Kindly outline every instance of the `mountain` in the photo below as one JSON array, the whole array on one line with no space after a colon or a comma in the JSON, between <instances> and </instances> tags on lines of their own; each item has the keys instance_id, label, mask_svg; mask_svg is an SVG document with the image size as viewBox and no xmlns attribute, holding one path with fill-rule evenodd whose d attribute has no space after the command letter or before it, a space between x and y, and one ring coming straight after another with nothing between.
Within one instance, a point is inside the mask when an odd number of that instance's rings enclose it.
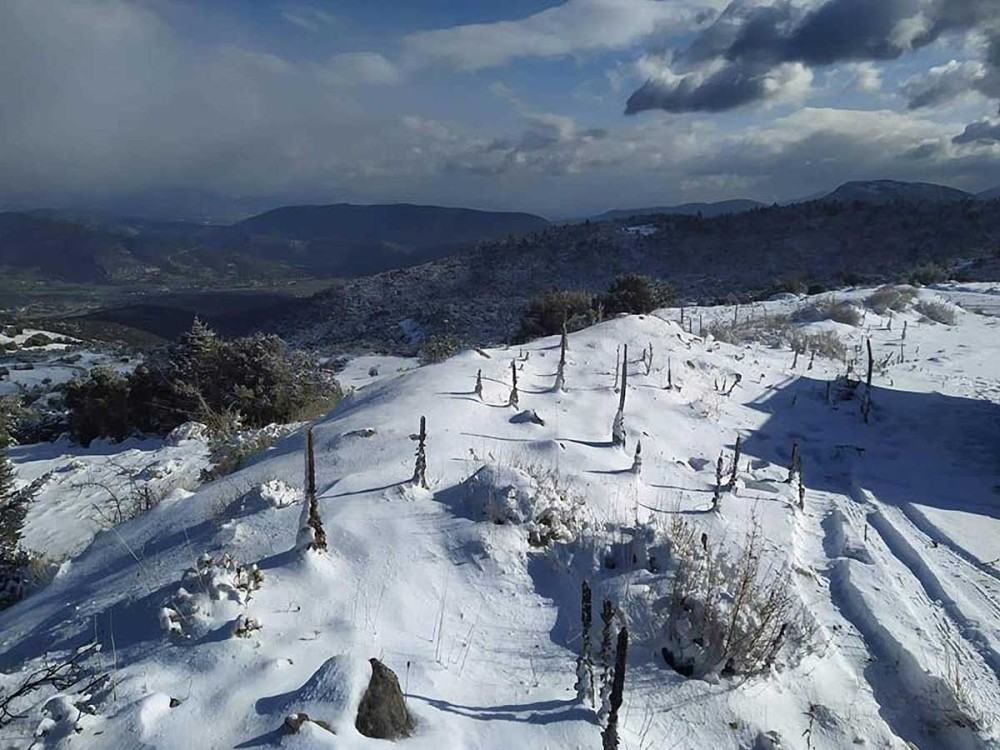
<instances>
[{"instance_id":1,"label":"mountain","mask_svg":"<svg viewBox=\"0 0 1000 750\"><path fill-rule=\"evenodd\" d=\"M603 221L626 218L636 216L661 215L701 215L706 218L751 211L766 205L757 201L745 199L736 199L713 203L689 203L674 206L611 210L591 218L595 221Z\"/></svg>"},{"instance_id":2,"label":"mountain","mask_svg":"<svg viewBox=\"0 0 1000 750\"><path fill-rule=\"evenodd\" d=\"M976 195L977 200L991 200L1000 199L1000 186L998 186L981 192Z\"/></svg>"},{"instance_id":3,"label":"mountain","mask_svg":"<svg viewBox=\"0 0 1000 750\"><path fill-rule=\"evenodd\" d=\"M88 283L184 280L269 279L294 275L352 276L379 272L437 258L477 242L536 231L549 225L544 218L522 213L506 213L410 205L338 206L292 206L269 211L229 226L120 216L97 211L69 212L43 210L0 213L0 266L15 274L39 274L49 279Z\"/></svg>"},{"instance_id":4,"label":"mountain","mask_svg":"<svg viewBox=\"0 0 1000 750\"><path fill-rule=\"evenodd\" d=\"M890 180L877 180L875 181L858 181L846 183L818 200L828 201L851 202L856 201L879 204L892 203L947 203L975 199L972 194L953 188L929 183L911 182L902 182Z\"/></svg>"},{"instance_id":5,"label":"mountain","mask_svg":"<svg viewBox=\"0 0 1000 750\"><path fill-rule=\"evenodd\" d=\"M967 278L990 277L982 264L1000 242L1000 214L985 203L899 204L812 202L710 218L658 215L642 220L651 230L645 237L626 233L616 221L556 225L517 240L484 244L469 251L405 269L343 280L266 324L271 330L304 342L336 348L376 349L406 353L417 349L403 328L477 344L511 341L519 329L521 314L533 297L554 289L602 293L617 274L636 273L667 281L682 299L692 304L735 297L747 301L793 284L795 288L896 280L924 266L962 264Z\"/></svg>"},{"instance_id":6,"label":"mountain","mask_svg":"<svg viewBox=\"0 0 1000 750\"><path fill-rule=\"evenodd\" d=\"M542 230L550 223L541 217L525 213L497 212L406 204L372 205L335 204L291 206L275 209L232 225L231 231L252 243L272 242L272 246L261 250L250 248L249 252L263 252L266 257L274 257L274 253L307 269L328 274L355 275L409 265L445 255L471 243ZM273 240L282 240L285 244L274 245Z\"/></svg>"}]
</instances>

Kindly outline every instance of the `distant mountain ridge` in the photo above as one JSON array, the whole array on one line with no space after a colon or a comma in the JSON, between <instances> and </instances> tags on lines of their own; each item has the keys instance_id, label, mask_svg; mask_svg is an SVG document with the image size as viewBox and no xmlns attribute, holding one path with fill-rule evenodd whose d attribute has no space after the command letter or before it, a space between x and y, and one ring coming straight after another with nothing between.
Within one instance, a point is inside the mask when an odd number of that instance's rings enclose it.
<instances>
[{"instance_id":1,"label":"distant mountain ridge","mask_svg":"<svg viewBox=\"0 0 1000 750\"><path fill-rule=\"evenodd\" d=\"M944 203L975 199L976 195L954 188L930 183L910 182L903 182L891 180L875 180L846 182L819 200L826 201L840 201L844 202L859 201L866 203Z\"/></svg>"},{"instance_id":2,"label":"distant mountain ridge","mask_svg":"<svg viewBox=\"0 0 1000 750\"><path fill-rule=\"evenodd\" d=\"M549 226L547 219L525 213L511 213L404 204L362 206L349 204L324 206L291 206L275 209L228 226L118 217L94 212L40 211L0 213L0 268L55 279L87 283L167 281L181 279L201 281L303 275L348 276L385 271L437 258L478 242L533 232Z\"/></svg>"},{"instance_id":3,"label":"distant mountain ridge","mask_svg":"<svg viewBox=\"0 0 1000 750\"><path fill-rule=\"evenodd\" d=\"M682 215L712 217L740 213L753 210L765 206L762 202L746 199L734 199L711 203L699 202L682 204L674 206L611 210L591 218L595 221L602 221L626 218L637 216L660 215Z\"/></svg>"}]
</instances>

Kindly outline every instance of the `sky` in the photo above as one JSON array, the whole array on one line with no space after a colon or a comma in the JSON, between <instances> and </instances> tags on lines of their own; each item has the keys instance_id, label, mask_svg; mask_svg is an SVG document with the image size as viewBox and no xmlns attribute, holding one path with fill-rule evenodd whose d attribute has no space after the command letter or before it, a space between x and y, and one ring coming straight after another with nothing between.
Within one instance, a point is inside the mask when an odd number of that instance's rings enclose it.
<instances>
[{"instance_id":1,"label":"sky","mask_svg":"<svg viewBox=\"0 0 1000 750\"><path fill-rule=\"evenodd\" d=\"M398 0L3 0L0 11L0 208L172 205L176 201L230 202L248 209L294 202L411 202L534 212L553 218L587 215L610 209L748 197L768 202L809 196L855 179L922 180L975 191L1000 186L1000 0Z\"/></svg>"}]
</instances>

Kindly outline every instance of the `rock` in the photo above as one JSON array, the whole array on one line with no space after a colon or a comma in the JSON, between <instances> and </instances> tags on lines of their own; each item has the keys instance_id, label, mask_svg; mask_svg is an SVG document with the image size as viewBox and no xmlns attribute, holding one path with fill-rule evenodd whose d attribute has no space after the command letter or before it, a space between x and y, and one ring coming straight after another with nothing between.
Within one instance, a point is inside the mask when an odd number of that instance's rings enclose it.
<instances>
[{"instance_id":1,"label":"rock","mask_svg":"<svg viewBox=\"0 0 1000 750\"><path fill-rule=\"evenodd\" d=\"M395 673L375 658L369 659L372 669L372 675L368 686L361 700L355 725L357 730L363 735L371 738L392 740L409 737L413 730L413 723L405 704L405 700Z\"/></svg>"},{"instance_id":2,"label":"rock","mask_svg":"<svg viewBox=\"0 0 1000 750\"><path fill-rule=\"evenodd\" d=\"M295 734L299 733L303 726L308 723L312 723L332 733L332 730L328 724L321 720L312 720L307 713L295 713L287 716L284 721L284 727L287 733L291 734Z\"/></svg>"},{"instance_id":3,"label":"rock","mask_svg":"<svg viewBox=\"0 0 1000 750\"><path fill-rule=\"evenodd\" d=\"M542 418L538 416L536 412L532 410L525 410L511 417L509 421L513 424L519 424L530 423L544 426L545 422Z\"/></svg>"}]
</instances>

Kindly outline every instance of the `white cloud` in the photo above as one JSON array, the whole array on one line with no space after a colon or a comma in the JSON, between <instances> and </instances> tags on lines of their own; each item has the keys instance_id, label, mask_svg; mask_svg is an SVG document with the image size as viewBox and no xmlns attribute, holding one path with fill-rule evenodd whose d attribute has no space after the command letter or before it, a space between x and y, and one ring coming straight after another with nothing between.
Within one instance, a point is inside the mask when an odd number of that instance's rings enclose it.
<instances>
[{"instance_id":1,"label":"white cloud","mask_svg":"<svg viewBox=\"0 0 1000 750\"><path fill-rule=\"evenodd\" d=\"M318 68L318 73L323 80L334 85L356 86L365 85L390 85L400 82L401 74L397 67L381 54L370 52L351 52L335 55Z\"/></svg>"},{"instance_id":2,"label":"white cloud","mask_svg":"<svg viewBox=\"0 0 1000 750\"><path fill-rule=\"evenodd\" d=\"M460 26L411 34L404 41L406 61L412 66L439 63L469 72L502 65L521 57L559 57L589 51L627 48L670 27L689 27L694 25L703 13L723 7L728 0L567 0L567 2L519 20Z\"/></svg>"},{"instance_id":3,"label":"white cloud","mask_svg":"<svg viewBox=\"0 0 1000 750\"><path fill-rule=\"evenodd\" d=\"M300 6L291 6L281 11L282 18L289 23L310 32L318 32L335 24L337 19L332 13L310 6L298 5Z\"/></svg>"}]
</instances>

